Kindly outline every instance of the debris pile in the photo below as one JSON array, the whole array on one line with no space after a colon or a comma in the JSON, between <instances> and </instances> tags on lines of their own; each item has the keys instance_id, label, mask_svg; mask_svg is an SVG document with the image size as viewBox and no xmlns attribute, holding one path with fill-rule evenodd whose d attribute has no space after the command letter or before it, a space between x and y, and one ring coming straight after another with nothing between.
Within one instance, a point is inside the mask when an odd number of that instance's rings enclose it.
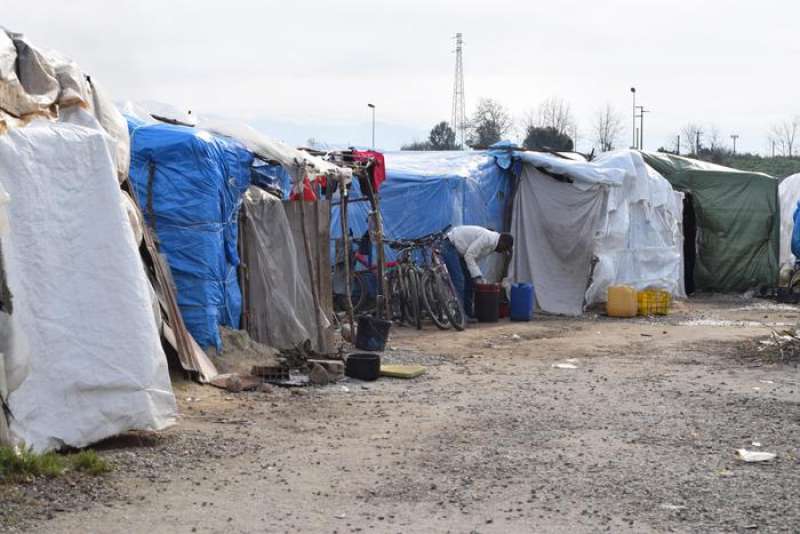
<instances>
[{"instance_id":1,"label":"debris pile","mask_svg":"<svg viewBox=\"0 0 800 534\"><path fill-rule=\"evenodd\" d=\"M754 353L761 359L773 363L781 363L785 364L790 363L796 365L800 364L800 328L786 329L788 330L778 331L773 330L769 336L755 341L756 347Z\"/></svg>"}]
</instances>

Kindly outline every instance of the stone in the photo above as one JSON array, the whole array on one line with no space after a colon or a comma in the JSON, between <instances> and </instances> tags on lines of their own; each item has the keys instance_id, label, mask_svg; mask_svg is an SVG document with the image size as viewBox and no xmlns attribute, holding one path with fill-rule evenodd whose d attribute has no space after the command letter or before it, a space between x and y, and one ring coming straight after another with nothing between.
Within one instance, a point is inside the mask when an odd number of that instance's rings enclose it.
<instances>
[{"instance_id":1,"label":"stone","mask_svg":"<svg viewBox=\"0 0 800 534\"><path fill-rule=\"evenodd\" d=\"M330 382L330 378L328 373L323 366L318 363L313 363L311 371L309 375L309 381L312 385L321 386L327 386Z\"/></svg>"}]
</instances>

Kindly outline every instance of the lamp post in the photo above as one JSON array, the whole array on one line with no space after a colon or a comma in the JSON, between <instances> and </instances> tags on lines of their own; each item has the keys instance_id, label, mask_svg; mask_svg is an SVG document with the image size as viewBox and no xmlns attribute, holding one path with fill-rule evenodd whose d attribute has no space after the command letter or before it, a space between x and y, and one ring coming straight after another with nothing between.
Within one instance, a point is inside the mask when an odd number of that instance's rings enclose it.
<instances>
[{"instance_id":1,"label":"lamp post","mask_svg":"<svg viewBox=\"0 0 800 534\"><path fill-rule=\"evenodd\" d=\"M739 137L739 134L733 134L729 136L732 138L733 144L733 153L735 156L736 152L736 144Z\"/></svg>"},{"instance_id":2,"label":"lamp post","mask_svg":"<svg viewBox=\"0 0 800 534\"><path fill-rule=\"evenodd\" d=\"M637 106L634 108L639 110L640 127L639 130L639 149L642 150L644 149L644 114L650 112L650 110L646 110L644 106Z\"/></svg>"},{"instance_id":3,"label":"lamp post","mask_svg":"<svg viewBox=\"0 0 800 534\"><path fill-rule=\"evenodd\" d=\"M636 115L636 88L632 86L630 90L632 94L633 106L632 129L632 134L633 142L631 148L636 149L637 147L637 142Z\"/></svg>"},{"instance_id":4,"label":"lamp post","mask_svg":"<svg viewBox=\"0 0 800 534\"><path fill-rule=\"evenodd\" d=\"M375 148L375 110L376 106L374 104L368 103L368 107L372 109L372 150L376 149Z\"/></svg>"}]
</instances>

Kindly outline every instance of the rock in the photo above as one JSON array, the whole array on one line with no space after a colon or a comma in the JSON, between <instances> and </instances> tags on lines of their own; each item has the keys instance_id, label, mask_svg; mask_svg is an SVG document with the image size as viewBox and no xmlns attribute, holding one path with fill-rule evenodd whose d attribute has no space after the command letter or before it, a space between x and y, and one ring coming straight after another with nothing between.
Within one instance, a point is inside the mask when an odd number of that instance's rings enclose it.
<instances>
[{"instance_id":1,"label":"rock","mask_svg":"<svg viewBox=\"0 0 800 534\"><path fill-rule=\"evenodd\" d=\"M241 392L243 388L241 379L237 374L232 374L226 379L225 384L225 388L230 392L235 392L233 393Z\"/></svg>"},{"instance_id":2,"label":"rock","mask_svg":"<svg viewBox=\"0 0 800 534\"><path fill-rule=\"evenodd\" d=\"M257 391L268 394L274 393L274 389L275 389L273 385L266 383L262 383L258 386Z\"/></svg>"},{"instance_id":3,"label":"rock","mask_svg":"<svg viewBox=\"0 0 800 534\"><path fill-rule=\"evenodd\" d=\"M331 381L334 382L344 377L345 369L345 365L343 361L337 360L329 360L309 359L308 361L309 365L313 365L317 364L323 367L328 374Z\"/></svg>"},{"instance_id":4,"label":"rock","mask_svg":"<svg viewBox=\"0 0 800 534\"><path fill-rule=\"evenodd\" d=\"M311 371L309 375L309 381L312 385L321 386L325 386L329 384L331 380L329 375L323 366L318 363L314 363Z\"/></svg>"}]
</instances>

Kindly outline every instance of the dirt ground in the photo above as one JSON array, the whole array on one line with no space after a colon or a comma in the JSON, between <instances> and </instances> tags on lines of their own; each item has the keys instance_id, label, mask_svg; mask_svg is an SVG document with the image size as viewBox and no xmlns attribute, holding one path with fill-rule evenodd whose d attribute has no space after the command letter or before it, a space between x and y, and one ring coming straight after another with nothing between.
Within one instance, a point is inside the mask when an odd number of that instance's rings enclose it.
<instances>
[{"instance_id":1,"label":"dirt ground","mask_svg":"<svg viewBox=\"0 0 800 534\"><path fill-rule=\"evenodd\" d=\"M764 362L750 340L798 323L800 308L729 296L692 300L664 319L617 320L591 315L579 320L539 316L532 322L478 326L461 333L396 329L384 361L426 364L428 374L410 381L386 379L371 383L348 380L329 387L234 394L186 383L176 386L182 413L178 426L157 435L133 435L103 443L98 450L116 466L106 477L42 481L0 490L0 530L40 532L327 532L456 533L565 532L800 532L800 374L796 366ZM738 448L775 452L777 460L749 465L736 459Z\"/></svg>"}]
</instances>

